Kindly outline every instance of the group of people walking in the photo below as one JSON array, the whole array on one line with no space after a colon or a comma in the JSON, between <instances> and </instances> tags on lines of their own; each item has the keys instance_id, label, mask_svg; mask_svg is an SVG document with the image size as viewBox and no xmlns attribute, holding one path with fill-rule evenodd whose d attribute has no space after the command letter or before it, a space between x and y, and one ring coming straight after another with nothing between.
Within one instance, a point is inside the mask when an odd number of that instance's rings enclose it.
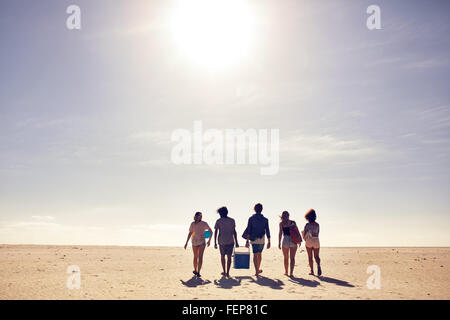
<instances>
[{"instance_id":1,"label":"group of people walking","mask_svg":"<svg viewBox=\"0 0 450 320\"><path fill-rule=\"evenodd\" d=\"M196 212L194 216L194 220L191 224L184 248L186 249L191 238L194 257L193 262L194 269L193 272L196 277L201 277L200 271L202 267L204 250L206 246L210 246L212 237L214 240L214 248L220 250L222 268L223 270L222 275L226 277L230 277L231 258L235 247L239 249L235 220L228 216L228 208L222 207L217 210L220 217L216 222L213 231L205 221L202 221L202 212ZM319 252L320 248L319 235L319 225L316 221L317 216L314 209L310 209L304 216L307 221L302 232L303 238L298 234L298 229L295 221L290 220L289 212L285 211L281 214L281 220L279 224L278 248L282 250L284 258L285 275L292 277L295 265L295 257L297 248L301 246L302 241L304 238L309 261L310 270L310 275L314 275L313 260L313 256L317 266L317 273L320 277L322 273L320 262ZM255 213L250 217L246 228L242 236L246 241L245 247L249 248L251 243L253 254L253 261L255 269L255 275L258 276L264 271L261 268L262 254L265 244L265 240L267 237L267 249L271 248L271 239L268 219L262 215L263 205L259 203L254 206ZM205 237L205 231L210 233L210 237Z\"/></svg>"}]
</instances>

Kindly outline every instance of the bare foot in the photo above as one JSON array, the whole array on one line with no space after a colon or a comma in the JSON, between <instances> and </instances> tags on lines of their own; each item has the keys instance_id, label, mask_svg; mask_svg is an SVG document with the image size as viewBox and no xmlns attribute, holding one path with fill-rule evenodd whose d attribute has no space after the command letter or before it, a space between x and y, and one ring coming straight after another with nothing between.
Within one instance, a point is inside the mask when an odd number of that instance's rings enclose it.
<instances>
[{"instance_id":1,"label":"bare foot","mask_svg":"<svg viewBox=\"0 0 450 320\"><path fill-rule=\"evenodd\" d=\"M231 278L230 274L228 272L226 275L227 278Z\"/></svg>"},{"instance_id":2,"label":"bare foot","mask_svg":"<svg viewBox=\"0 0 450 320\"><path fill-rule=\"evenodd\" d=\"M286 276L288 276L288 273L286 272L283 274Z\"/></svg>"},{"instance_id":3,"label":"bare foot","mask_svg":"<svg viewBox=\"0 0 450 320\"><path fill-rule=\"evenodd\" d=\"M308 274L310 275L314 275L314 272L312 271Z\"/></svg>"},{"instance_id":4,"label":"bare foot","mask_svg":"<svg viewBox=\"0 0 450 320\"><path fill-rule=\"evenodd\" d=\"M226 276L226 273L224 272L221 273L222 276Z\"/></svg>"},{"instance_id":5,"label":"bare foot","mask_svg":"<svg viewBox=\"0 0 450 320\"><path fill-rule=\"evenodd\" d=\"M294 277L293 273L292 273L288 276L293 277Z\"/></svg>"},{"instance_id":6,"label":"bare foot","mask_svg":"<svg viewBox=\"0 0 450 320\"><path fill-rule=\"evenodd\" d=\"M322 275L322 271L320 266L318 266L318 276L321 276Z\"/></svg>"}]
</instances>

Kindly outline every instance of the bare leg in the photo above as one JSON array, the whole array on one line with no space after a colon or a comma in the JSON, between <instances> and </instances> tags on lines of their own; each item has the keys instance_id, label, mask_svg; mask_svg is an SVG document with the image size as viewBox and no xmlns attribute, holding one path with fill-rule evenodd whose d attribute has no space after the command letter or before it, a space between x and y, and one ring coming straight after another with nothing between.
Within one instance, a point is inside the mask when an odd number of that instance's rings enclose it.
<instances>
[{"instance_id":1,"label":"bare leg","mask_svg":"<svg viewBox=\"0 0 450 320\"><path fill-rule=\"evenodd\" d=\"M289 248L282 248L283 255L284 257L284 261L285 275L288 275L289 256Z\"/></svg>"},{"instance_id":2,"label":"bare leg","mask_svg":"<svg viewBox=\"0 0 450 320\"><path fill-rule=\"evenodd\" d=\"M306 248L308 255L309 264L311 272L309 273L312 275L314 275L313 264L313 255L312 250L314 249L310 248L306 247Z\"/></svg>"},{"instance_id":3,"label":"bare leg","mask_svg":"<svg viewBox=\"0 0 450 320\"><path fill-rule=\"evenodd\" d=\"M262 256L262 252L261 252L259 253L258 254L258 274L262 273L262 271L260 267L261 266Z\"/></svg>"},{"instance_id":4,"label":"bare leg","mask_svg":"<svg viewBox=\"0 0 450 320\"><path fill-rule=\"evenodd\" d=\"M297 246L289 248L290 252L290 276L293 276L293 272L295 265L295 257L297 249Z\"/></svg>"},{"instance_id":5,"label":"bare leg","mask_svg":"<svg viewBox=\"0 0 450 320\"><path fill-rule=\"evenodd\" d=\"M200 277L200 271L202 266L203 260L203 256L205 248L205 246L201 246L199 247L198 260L198 269L197 271L199 274Z\"/></svg>"},{"instance_id":6,"label":"bare leg","mask_svg":"<svg viewBox=\"0 0 450 320\"><path fill-rule=\"evenodd\" d=\"M314 254L314 258L318 266L318 275L321 276L322 272L320 264L320 260L319 253L320 248L316 248L318 249L313 249Z\"/></svg>"},{"instance_id":7,"label":"bare leg","mask_svg":"<svg viewBox=\"0 0 450 320\"><path fill-rule=\"evenodd\" d=\"M221 255L221 262L223 270L222 275L226 275L225 266L225 255Z\"/></svg>"},{"instance_id":8,"label":"bare leg","mask_svg":"<svg viewBox=\"0 0 450 320\"><path fill-rule=\"evenodd\" d=\"M255 271L255 275L257 276L263 271L260 268L262 257L262 253L260 252L258 253L254 253L254 259Z\"/></svg>"},{"instance_id":9,"label":"bare leg","mask_svg":"<svg viewBox=\"0 0 450 320\"><path fill-rule=\"evenodd\" d=\"M259 271L258 262L258 253L254 253L253 258L254 265L255 269L255 275L258 275L258 269Z\"/></svg>"},{"instance_id":10,"label":"bare leg","mask_svg":"<svg viewBox=\"0 0 450 320\"><path fill-rule=\"evenodd\" d=\"M231 262L231 255L227 255L227 267L226 276L229 277L230 277L229 270L230 272Z\"/></svg>"},{"instance_id":11,"label":"bare leg","mask_svg":"<svg viewBox=\"0 0 450 320\"><path fill-rule=\"evenodd\" d=\"M193 255L194 255L193 259L194 273L198 272L197 267L198 269L198 254L199 248L197 247L192 247L193 251Z\"/></svg>"}]
</instances>

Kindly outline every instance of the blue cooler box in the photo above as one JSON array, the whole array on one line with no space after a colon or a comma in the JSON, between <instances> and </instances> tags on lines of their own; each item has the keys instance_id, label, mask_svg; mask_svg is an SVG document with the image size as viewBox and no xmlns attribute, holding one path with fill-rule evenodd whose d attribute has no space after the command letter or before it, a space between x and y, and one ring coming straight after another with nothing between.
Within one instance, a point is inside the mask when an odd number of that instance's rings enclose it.
<instances>
[{"instance_id":1,"label":"blue cooler box","mask_svg":"<svg viewBox=\"0 0 450 320\"><path fill-rule=\"evenodd\" d=\"M248 252L234 252L234 269L249 269L250 267L250 250L246 251Z\"/></svg>"}]
</instances>

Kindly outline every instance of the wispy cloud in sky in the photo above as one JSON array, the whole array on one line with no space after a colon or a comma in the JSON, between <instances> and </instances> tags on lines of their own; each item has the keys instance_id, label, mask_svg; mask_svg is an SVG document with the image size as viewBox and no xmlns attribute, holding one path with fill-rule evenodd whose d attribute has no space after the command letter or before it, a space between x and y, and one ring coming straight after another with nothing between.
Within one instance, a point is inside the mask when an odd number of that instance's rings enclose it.
<instances>
[{"instance_id":1,"label":"wispy cloud in sky","mask_svg":"<svg viewBox=\"0 0 450 320\"><path fill-rule=\"evenodd\" d=\"M174 1L135 1L131 4L80 0L84 27L76 32L65 29L65 3L47 0L32 3L6 0L0 12L0 33L3 49L0 54L0 243L159 244L178 244L184 241L193 212L200 211L211 226L217 217L216 210L220 205L228 205L241 233L255 202L262 202L275 230L280 212L288 209L299 223L305 211L313 206L318 211L325 245L449 245L450 203L448 192L450 185L450 96L448 88L450 69L450 26L447 1L377 1L381 8L382 30L366 29L367 8L372 2L290 0L286 1L249 1L249 7L258 21L249 54L227 68L212 70L190 61L175 42L170 22ZM170 160L172 131L181 128L192 131L195 120L201 120L205 129L278 129L280 133L280 169L278 175L262 177L254 165L176 165ZM424 228L434 231L431 239L423 238Z\"/></svg>"}]
</instances>

